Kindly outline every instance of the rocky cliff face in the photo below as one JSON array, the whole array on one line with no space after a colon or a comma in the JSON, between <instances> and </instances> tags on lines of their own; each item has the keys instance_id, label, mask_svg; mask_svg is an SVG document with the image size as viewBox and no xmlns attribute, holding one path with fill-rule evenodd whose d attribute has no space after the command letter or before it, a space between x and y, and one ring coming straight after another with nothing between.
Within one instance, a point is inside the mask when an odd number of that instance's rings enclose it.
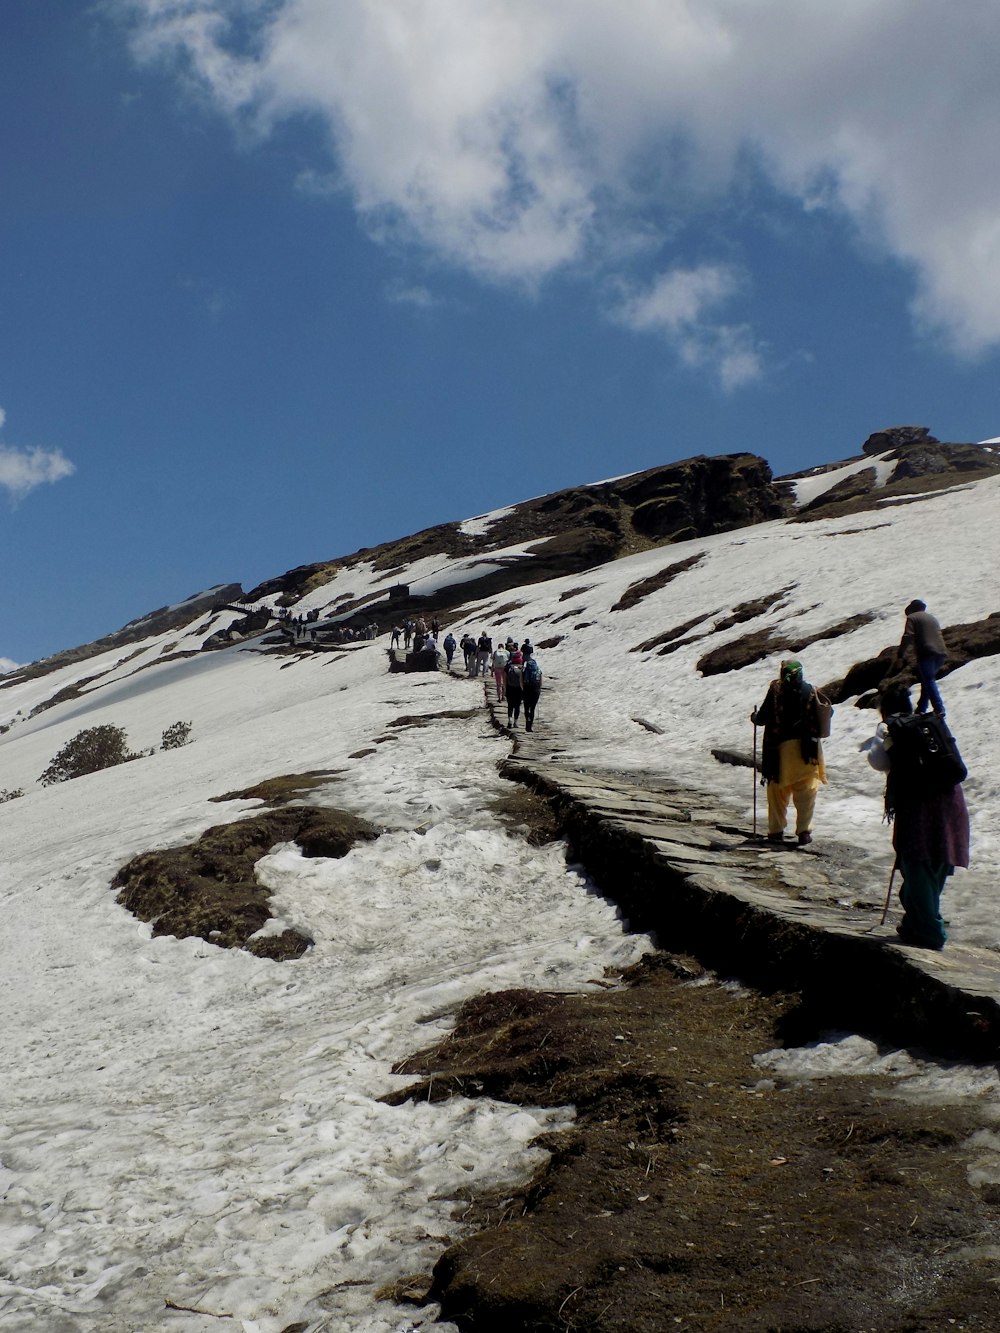
<instances>
[{"instance_id":1,"label":"rocky cliff face","mask_svg":"<svg viewBox=\"0 0 1000 1333\"><path fill-rule=\"evenodd\" d=\"M923 426L894 426L872 433L862 446L861 456L847 462L873 458L872 465L849 474L800 509L796 517L800 521L885 507L897 503L910 503L922 495L1000 472L1000 455L989 447L974 443L941 442ZM788 485L800 479L816 477L817 469L780 478L779 485ZM830 470L843 467L843 463L830 465Z\"/></svg>"},{"instance_id":2,"label":"rocky cliff face","mask_svg":"<svg viewBox=\"0 0 1000 1333\"><path fill-rule=\"evenodd\" d=\"M854 458L775 480L765 459L743 452L711 457L697 456L616 479L563 490L513 505L483 525L447 523L343 556L298 567L260 584L244 597L238 584L224 585L130 623L116 633L11 673L4 684L38 675L182 624L237 600L248 604L270 597L289 607L340 571L365 563L386 576L386 590L395 575L405 585L411 564L428 556L483 559L483 575L435 590L434 610L442 615L473 598L489 598L510 589L564 575L582 573L614 559L639 551L784 517L802 521L919 500L923 494L1000 472L1000 453L984 445L940 442L923 426L893 426L871 434ZM860 464L796 511L795 481L845 469L845 464ZM380 590L356 601L341 600L327 611L336 616L370 613L388 594ZM427 609L423 598L393 598L393 614L401 616ZM249 622L237 632L258 633L258 626Z\"/></svg>"},{"instance_id":3,"label":"rocky cliff face","mask_svg":"<svg viewBox=\"0 0 1000 1333\"><path fill-rule=\"evenodd\" d=\"M482 556L528 542L529 559L519 558L477 580L435 593L435 608L445 612L452 597L465 603L471 594L489 596L516 586L583 571L632 552L781 517L792 508L786 491L774 485L767 461L746 452L715 457L699 456L609 481L564 490L518 504L498 516L481 534L464 533L458 523L439 525L411 536L330 561L299 567L252 590L250 600L278 594L288 605L332 577L336 570L366 561L389 574L404 570L413 560L437 554L455 557ZM397 602L393 605L402 615L409 603Z\"/></svg>"}]
</instances>

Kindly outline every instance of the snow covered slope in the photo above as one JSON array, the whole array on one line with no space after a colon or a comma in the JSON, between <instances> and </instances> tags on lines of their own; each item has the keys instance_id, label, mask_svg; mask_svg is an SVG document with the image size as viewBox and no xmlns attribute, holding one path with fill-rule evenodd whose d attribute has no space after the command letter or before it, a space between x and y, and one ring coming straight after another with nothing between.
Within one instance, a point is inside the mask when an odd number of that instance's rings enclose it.
<instances>
[{"instance_id":1,"label":"snow covered slope","mask_svg":"<svg viewBox=\"0 0 1000 1333\"><path fill-rule=\"evenodd\" d=\"M460 676L387 674L384 636L337 653L269 653L257 640L202 654L199 643L236 613L222 613L0 689L0 789L25 793L0 805L0 893L7 946L0 981L0 1045L5 1063L0 1148L0 1324L11 1331L217 1330L221 1312L249 1333L276 1333L301 1319L312 1329L401 1330L429 1325L433 1314L374 1301L374 1292L399 1275L428 1269L455 1226L452 1199L524 1175L532 1160L531 1138L561 1116L477 1101L388 1108L376 1098L399 1084L390 1063L435 1038L463 997L496 985L578 987L643 949L556 848L532 849L500 820L492 804L506 786L495 773L510 744L489 727L484 711L444 718L483 705L483 684ZM472 599L452 628L533 639L546 675L536 740L568 762L681 778L750 811L751 774L713 760L712 747L750 748L749 714L775 673L777 653L737 669L704 676L696 665L707 651L770 627L797 639L809 679L822 684L899 640L904 604L919 595L947 626L981 620L998 609L1000 476L856 514L801 523L783 519L639 553L579 574ZM277 923L295 925L316 942L298 962L276 963L194 939L159 937L116 905L110 879L137 852L174 845L258 808L258 801L210 799L281 774L330 771L307 799L353 810L386 830L342 859L305 858L293 844L277 846L258 866ZM1000 950L1000 720L995 706L1000 657L980 656L942 680L950 721L969 765L974 867L948 890L952 938ZM840 704L827 750L830 783L818 800L817 835L854 845L879 901L890 863L878 778L859 753L874 714ZM37 780L55 753L82 729L108 723L126 728L131 746L147 751L175 720L192 722L191 744L45 789ZM297 612L384 589L386 574L359 563L310 588ZM425 557L391 575L427 591L461 581L461 558ZM821 637L854 616L857 629Z\"/></svg>"}]
</instances>

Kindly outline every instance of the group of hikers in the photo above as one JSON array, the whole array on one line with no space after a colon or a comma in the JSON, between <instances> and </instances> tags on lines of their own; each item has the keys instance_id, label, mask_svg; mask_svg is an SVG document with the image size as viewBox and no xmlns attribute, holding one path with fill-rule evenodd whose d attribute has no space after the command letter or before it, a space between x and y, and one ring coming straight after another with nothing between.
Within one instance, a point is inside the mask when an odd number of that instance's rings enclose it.
<instances>
[{"instance_id":1,"label":"group of hikers","mask_svg":"<svg viewBox=\"0 0 1000 1333\"><path fill-rule=\"evenodd\" d=\"M495 646L492 638L484 629L477 639L466 631L458 641L451 632L445 638L443 644L448 669L452 670L452 663L457 651L462 650L467 676L494 675L497 703L507 703L507 724L510 729L516 729L523 706L525 731L532 732L542 684L542 670L530 639L526 638L519 646L511 635Z\"/></svg>"},{"instance_id":2,"label":"group of hikers","mask_svg":"<svg viewBox=\"0 0 1000 1333\"><path fill-rule=\"evenodd\" d=\"M438 646L441 624L435 617L429 624L420 617L415 621L393 626L390 635L390 648L397 647L402 637L406 649L418 654L432 654L435 658L443 651L448 671L452 671L456 656L461 650L467 675L471 677L492 675L495 682L497 703L507 703L507 726L516 730L523 707L525 731L532 732L542 684L542 670L530 639L526 638L520 645L511 635L497 645L484 628L478 638L466 631L458 640L450 629Z\"/></svg>"},{"instance_id":3,"label":"group of hikers","mask_svg":"<svg viewBox=\"0 0 1000 1333\"><path fill-rule=\"evenodd\" d=\"M969 820L962 784L966 771L945 721L945 709L936 682L947 652L940 625L919 598L906 605L904 632L891 669L897 673L912 653L921 690L915 712L907 686L896 681L882 691L880 706L882 720L873 738L865 744L870 765L887 774L885 808L892 825L896 865L901 877L900 899L905 913L896 932L903 943L940 951L947 937L940 911L940 895L956 866L969 867ZM783 844L790 802L795 809L795 832L799 846L811 843L817 791L827 781L821 740L830 733L831 704L806 680L799 660L782 662L779 677L770 685L763 703L750 714L754 729L754 767L757 772L756 728L764 727L759 772L766 787L769 842Z\"/></svg>"},{"instance_id":4,"label":"group of hikers","mask_svg":"<svg viewBox=\"0 0 1000 1333\"><path fill-rule=\"evenodd\" d=\"M281 607L277 612L277 619L282 629L291 633L296 641L307 640L313 643L317 642L317 627L322 628L326 640L339 644L374 640L380 635L379 625L374 622L364 625L341 624L331 627L327 624L320 625L320 610L316 608L309 610L305 614L293 615L289 609Z\"/></svg>"}]
</instances>

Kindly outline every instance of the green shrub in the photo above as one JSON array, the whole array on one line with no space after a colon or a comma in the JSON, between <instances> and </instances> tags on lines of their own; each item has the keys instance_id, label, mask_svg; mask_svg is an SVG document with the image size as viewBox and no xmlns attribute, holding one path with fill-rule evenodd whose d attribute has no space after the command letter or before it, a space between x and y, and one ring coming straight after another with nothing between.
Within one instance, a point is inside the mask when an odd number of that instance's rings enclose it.
<instances>
[{"instance_id":1,"label":"green shrub","mask_svg":"<svg viewBox=\"0 0 1000 1333\"><path fill-rule=\"evenodd\" d=\"M193 726L192 722L177 721L169 726L163 731L161 739L161 749L166 750L179 748L188 743Z\"/></svg>"},{"instance_id":2,"label":"green shrub","mask_svg":"<svg viewBox=\"0 0 1000 1333\"><path fill-rule=\"evenodd\" d=\"M41 785L46 786L76 778L80 776L124 763L142 756L127 749L127 736L124 729L108 724L82 730L58 752L40 777Z\"/></svg>"}]
</instances>

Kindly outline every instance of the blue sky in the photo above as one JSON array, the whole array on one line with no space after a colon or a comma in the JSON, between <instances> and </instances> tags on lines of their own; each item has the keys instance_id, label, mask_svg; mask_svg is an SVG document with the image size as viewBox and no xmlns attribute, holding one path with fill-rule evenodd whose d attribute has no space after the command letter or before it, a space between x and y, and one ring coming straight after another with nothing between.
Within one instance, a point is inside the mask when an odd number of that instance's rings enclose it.
<instances>
[{"instance_id":1,"label":"blue sky","mask_svg":"<svg viewBox=\"0 0 1000 1333\"><path fill-rule=\"evenodd\" d=\"M94 7L5 0L0 17L0 528L8 597L0 658L19 663L98 636L145 612L219 582L244 582L553 489L703 453L757 451L780 473L855 453L869 433L888 424L925 423L943 440L996 436L1000 290L1000 89L992 65L1000 24L994 0L945 8L917 0L635 0L338 0L105 0Z\"/></svg>"}]
</instances>

